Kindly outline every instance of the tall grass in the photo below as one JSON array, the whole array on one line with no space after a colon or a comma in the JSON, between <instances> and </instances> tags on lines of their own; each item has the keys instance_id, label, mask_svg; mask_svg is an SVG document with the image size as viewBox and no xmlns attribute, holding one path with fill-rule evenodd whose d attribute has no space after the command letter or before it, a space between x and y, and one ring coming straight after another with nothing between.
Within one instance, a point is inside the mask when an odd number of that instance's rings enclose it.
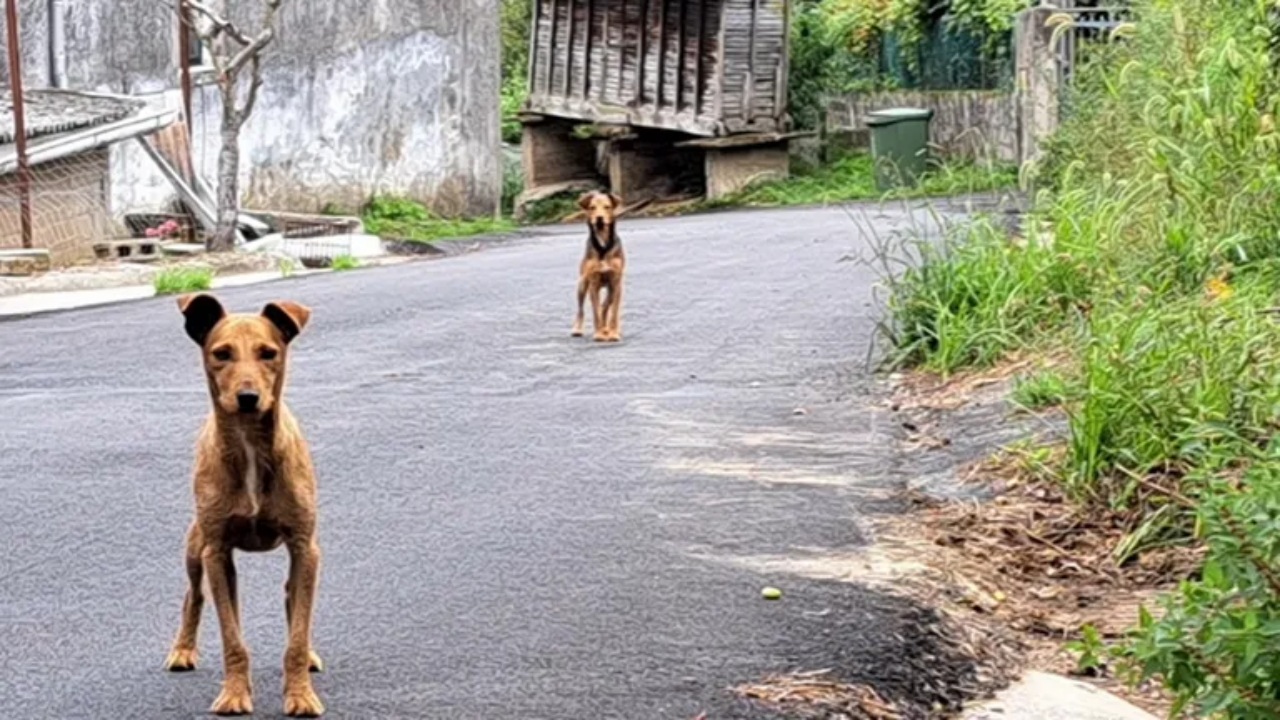
<instances>
[{"instance_id":1,"label":"tall grass","mask_svg":"<svg viewBox=\"0 0 1280 720\"><path fill-rule=\"evenodd\" d=\"M208 268L188 267L173 267L161 271L153 278L153 285L157 295L167 295L182 294L207 290L211 288L214 277L214 271Z\"/></svg>"},{"instance_id":2,"label":"tall grass","mask_svg":"<svg viewBox=\"0 0 1280 720\"><path fill-rule=\"evenodd\" d=\"M995 362L1015 349L1034 348L1048 337L1073 352L1079 399L1068 399L1070 441L1057 475L1075 500L1132 511L1137 529L1118 551L1125 556L1153 543L1203 541L1213 559L1203 575L1168 601L1166 620L1146 618L1127 654L1143 675L1163 678L1186 709L1243 718L1280 716L1280 652L1274 618L1280 617L1279 497L1280 458L1272 439L1280 425L1280 327L1272 308L1280 302L1280 145L1275 118L1280 105L1280 78L1271 55L1273 0L1137 0L1132 38L1105 48L1083 68L1068 107L1072 114L1034 176L1041 188L1031 226L1046 223L1047 233L1014 242L987 224L920 251L915 266L892 283L889 325L899 361L944 371Z\"/></svg>"}]
</instances>

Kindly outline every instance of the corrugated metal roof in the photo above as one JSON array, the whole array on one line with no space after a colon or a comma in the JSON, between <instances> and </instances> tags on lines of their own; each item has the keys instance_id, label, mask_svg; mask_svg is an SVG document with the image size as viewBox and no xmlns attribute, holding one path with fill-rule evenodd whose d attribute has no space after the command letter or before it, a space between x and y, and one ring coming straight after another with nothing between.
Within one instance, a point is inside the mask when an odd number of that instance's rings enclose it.
<instances>
[{"instance_id":1,"label":"corrugated metal roof","mask_svg":"<svg viewBox=\"0 0 1280 720\"><path fill-rule=\"evenodd\" d=\"M120 98L54 90L32 90L24 92L27 138L34 138L102 125L123 119L135 113L144 106L143 102ZM12 93L6 90L0 93L0 145L12 144L16 139L14 126Z\"/></svg>"}]
</instances>

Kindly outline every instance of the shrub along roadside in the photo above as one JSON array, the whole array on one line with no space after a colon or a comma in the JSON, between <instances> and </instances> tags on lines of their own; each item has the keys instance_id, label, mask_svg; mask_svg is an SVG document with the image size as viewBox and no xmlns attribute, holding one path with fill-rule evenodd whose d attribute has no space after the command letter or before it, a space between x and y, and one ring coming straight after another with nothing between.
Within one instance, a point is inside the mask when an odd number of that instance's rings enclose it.
<instances>
[{"instance_id":1,"label":"shrub along roadside","mask_svg":"<svg viewBox=\"0 0 1280 720\"><path fill-rule=\"evenodd\" d=\"M1109 46L1079 74L1072 118L1056 140L1038 179L1043 187L1030 227L1048 224L1049 231L1011 242L993 225L979 224L937 246L910 248L918 262L892 282L887 325L896 349L893 361L942 371L991 364L1011 352L1050 345L1071 350L1080 395L1065 402L1070 428L1068 448L1055 474L1076 501L1133 513L1137 530L1116 551L1123 556L1168 542L1203 543L1210 559L1203 572L1166 601L1162 618L1145 617L1130 643L1115 652L1142 677L1160 678L1175 695L1180 708L1235 718L1280 717L1280 454L1271 442L1280 421L1280 319L1271 309L1280 303L1280 141L1274 120L1280 105L1280 81L1269 53L1273 0L1139 0L1132 39Z\"/></svg>"}]
</instances>

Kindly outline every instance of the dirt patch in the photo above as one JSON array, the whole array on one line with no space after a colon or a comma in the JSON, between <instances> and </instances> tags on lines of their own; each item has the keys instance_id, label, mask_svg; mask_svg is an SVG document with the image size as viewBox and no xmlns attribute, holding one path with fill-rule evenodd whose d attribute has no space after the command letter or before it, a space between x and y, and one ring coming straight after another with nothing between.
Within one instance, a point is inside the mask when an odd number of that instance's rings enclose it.
<instances>
[{"instance_id":1,"label":"dirt patch","mask_svg":"<svg viewBox=\"0 0 1280 720\"><path fill-rule=\"evenodd\" d=\"M1118 639L1137 623L1140 606L1155 612L1157 598L1197 571L1202 554L1193 548L1162 548L1123 558L1117 551L1136 528L1133 515L1074 504L1053 483L1038 476L1037 467L1054 465L1056 457L1031 454L987 448L983 459L951 467L951 483L965 488L948 499L908 490L911 512L882 520L873 531L891 555L918 560L926 569L896 583L900 589L977 634L994 633L1020 648L1014 660L1024 668L1077 675L1079 662L1066 644L1080 638L1083 627L1093 626L1104 639ZM1035 366L1028 360L1016 360L989 371L942 379L921 375L902 377L893 401L902 412L908 432L904 452L926 455L934 446L918 439L941 435L972 419L972 405L987 403L1008 390L1010 378ZM1089 677L1090 681L1154 713L1168 711L1168 699L1154 686L1131 689L1111 677ZM988 410L984 422L998 422Z\"/></svg>"}]
</instances>

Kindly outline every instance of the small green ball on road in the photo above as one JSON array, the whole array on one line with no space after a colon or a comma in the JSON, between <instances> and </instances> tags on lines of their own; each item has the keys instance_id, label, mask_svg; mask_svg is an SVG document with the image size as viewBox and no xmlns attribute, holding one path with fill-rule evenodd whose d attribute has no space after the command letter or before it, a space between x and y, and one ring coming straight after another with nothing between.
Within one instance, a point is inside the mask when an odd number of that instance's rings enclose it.
<instances>
[{"instance_id":1,"label":"small green ball on road","mask_svg":"<svg viewBox=\"0 0 1280 720\"><path fill-rule=\"evenodd\" d=\"M767 600L777 600L781 599L783 594L780 589L772 587L767 587L762 590L762 597Z\"/></svg>"}]
</instances>

